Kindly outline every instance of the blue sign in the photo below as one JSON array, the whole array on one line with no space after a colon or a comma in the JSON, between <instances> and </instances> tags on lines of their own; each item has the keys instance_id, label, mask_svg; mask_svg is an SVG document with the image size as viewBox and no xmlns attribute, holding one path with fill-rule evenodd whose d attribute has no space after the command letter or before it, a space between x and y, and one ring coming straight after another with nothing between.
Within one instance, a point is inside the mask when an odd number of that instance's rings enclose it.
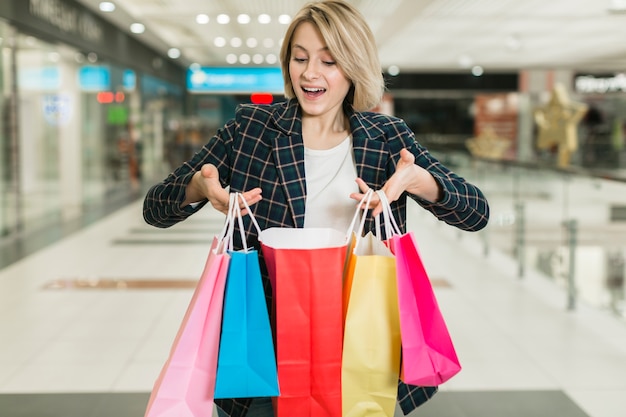
<instances>
[{"instance_id":1,"label":"blue sign","mask_svg":"<svg viewBox=\"0 0 626 417\"><path fill-rule=\"evenodd\" d=\"M83 66L78 71L78 76L79 88L83 91L107 91L111 89L111 80L110 69L105 66Z\"/></svg>"},{"instance_id":2,"label":"blue sign","mask_svg":"<svg viewBox=\"0 0 626 417\"><path fill-rule=\"evenodd\" d=\"M50 66L51 67L24 68L19 70L18 75L18 85L20 89L37 91L56 90L60 89L61 85L61 74L59 68Z\"/></svg>"},{"instance_id":3,"label":"blue sign","mask_svg":"<svg viewBox=\"0 0 626 417\"><path fill-rule=\"evenodd\" d=\"M277 67L203 67L198 69L189 69L187 73L187 88L189 92L196 93L245 93L264 92L282 94L284 93L284 83L281 69Z\"/></svg>"},{"instance_id":4,"label":"blue sign","mask_svg":"<svg viewBox=\"0 0 626 417\"><path fill-rule=\"evenodd\" d=\"M136 88L136 75L135 71L129 69L125 69L123 73L123 87L125 91L134 91Z\"/></svg>"}]
</instances>

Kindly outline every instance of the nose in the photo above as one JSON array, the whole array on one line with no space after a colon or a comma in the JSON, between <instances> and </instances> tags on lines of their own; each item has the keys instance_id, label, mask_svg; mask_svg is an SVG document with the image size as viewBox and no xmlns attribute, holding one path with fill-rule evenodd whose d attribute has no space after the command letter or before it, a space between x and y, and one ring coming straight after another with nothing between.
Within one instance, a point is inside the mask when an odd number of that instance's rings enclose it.
<instances>
[{"instance_id":1,"label":"nose","mask_svg":"<svg viewBox=\"0 0 626 417\"><path fill-rule=\"evenodd\" d=\"M305 69L302 75L304 79L309 80L313 80L319 78L319 74L320 74L319 70L315 63L314 64L313 60L309 60Z\"/></svg>"}]
</instances>

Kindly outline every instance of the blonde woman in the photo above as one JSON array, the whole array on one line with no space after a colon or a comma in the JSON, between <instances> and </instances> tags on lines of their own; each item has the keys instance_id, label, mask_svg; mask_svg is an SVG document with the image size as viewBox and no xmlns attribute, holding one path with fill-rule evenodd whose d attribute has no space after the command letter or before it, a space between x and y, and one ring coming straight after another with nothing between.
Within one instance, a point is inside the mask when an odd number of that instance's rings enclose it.
<instances>
[{"instance_id":1,"label":"blonde woman","mask_svg":"<svg viewBox=\"0 0 626 417\"><path fill-rule=\"evenodd\" d=\"M362 15L349 3L338 0L327 0L306 4L294 17L286 32L280 54L285 86L285 101L268 105L239 105L234 118L226 123L196 154L148 192L144 202L144 217L147 222L158 227L168 227L189 217L209 203L215 209L226 212L230 192L242 192L262 229L273 227L330 227L346 231L357 203L369 188L385 190L401 229L405 228L407 198L411 198L439 219L462 230L475 231L486 226L489 215L488 203L479 189L445 167L417 142L413 133L401 119L368 111L380 102L385 88L374 37ZM261 417L274 415L269 399L216 400L219 415ZM398 401L406 414L437 392L437 387L415 387L399 383ZM257 231L246 222L248 244L258 246ZM271 289L264 270L267 303L271 303ZM371 204L376 214L380 210L377 197ZM372 230L373 224L366 224L366 231Z\"/></svg>"}]
</instances>

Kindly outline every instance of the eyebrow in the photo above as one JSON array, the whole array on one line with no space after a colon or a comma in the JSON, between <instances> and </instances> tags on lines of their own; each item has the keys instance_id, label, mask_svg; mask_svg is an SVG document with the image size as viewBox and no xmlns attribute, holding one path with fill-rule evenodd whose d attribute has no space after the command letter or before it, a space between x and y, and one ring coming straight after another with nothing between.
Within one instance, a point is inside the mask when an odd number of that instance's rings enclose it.
<instances>
[{"instance_id":1,"label":"eyebrow","mask_svg":"<svg viewBox=\"0 0 626 417\"><path fill-rule=\"evenodd\" d=\"M300 49L306 52L308 52L308 50L302 46L298 44L293 44L292 47L292 49ZM330 49L326 46L322 48L318 51L328 52L329 50Z\"/></svg>"}]
</instances>

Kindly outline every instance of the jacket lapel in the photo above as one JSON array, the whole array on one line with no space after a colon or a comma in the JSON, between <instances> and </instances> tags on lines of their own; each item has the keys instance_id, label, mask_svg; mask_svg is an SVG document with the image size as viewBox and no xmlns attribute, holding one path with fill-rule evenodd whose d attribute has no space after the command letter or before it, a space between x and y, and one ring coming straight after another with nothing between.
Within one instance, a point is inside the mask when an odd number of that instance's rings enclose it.
<instances>
[{"instance_id":1,"label":"jacket lapel","mask_svg":"<svg viewBox=\"0 0 626 417\"><path fill-rule=\"evenodd\" d=\"M304 147L302 136L302 130L298 104L296 100L290 100L285 108L273 114L274 121L283 134L275 136L273 146L273 154L278 172L281 180L288 205L291 211L294 224L299 228L304 227L306 189L305 180Z\"/></svg>"},{"instance_id":2,"label":"jacket lapel","mask_svg":"<svg viewBox=\"0 0 626 417\"><path fill-rule=\"evenodd\" d=\"M387 178L386 173L386 166L389 155L389 151L385 140L382 140L385 132L360 113L352 112L349 117L351 130L353 137L353 149L356 165L357 175L371 187L376 190L382 187Z\"/></svg>"}]
</instances>

